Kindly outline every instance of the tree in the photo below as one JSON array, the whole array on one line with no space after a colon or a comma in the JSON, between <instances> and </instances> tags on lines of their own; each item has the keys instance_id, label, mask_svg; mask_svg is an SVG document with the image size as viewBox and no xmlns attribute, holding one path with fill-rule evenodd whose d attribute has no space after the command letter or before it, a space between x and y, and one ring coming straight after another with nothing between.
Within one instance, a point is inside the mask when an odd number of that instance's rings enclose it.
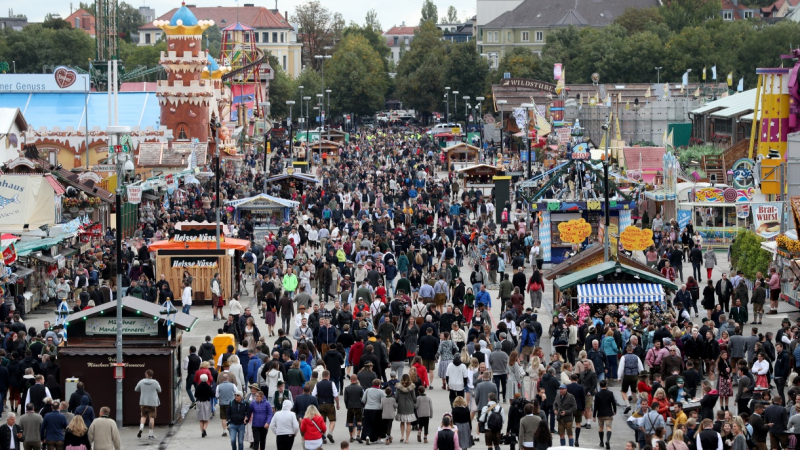
<instances>
[{"instance_id":1,"label":"tree","mask_svg":"<svg viewBox=\"0 0 800 450\"><path fill-rule=\"evenodd\" d=\"M368 27L378 32L382 32L382 27L378 19L376 9L370 9L366 14L364 27L366 28Z\"/></svg>"},{"instance_id":2,"label":"tree","mask_svg":"<svg viewBox=\"0 0 800 450\"><path fill-rule=\"evenodd\" d=\"M537 78L542 60L527 47L518 47L514 46L511 50L504 54L498 64L498 69L491 72L492 80L492 84L499 84L501 79L505 73L510 73L512 78Z\"/></svg>"},{"instance_id":3,"label":"tree","mask_svg":"<svg viewBox=\"0 0 800 450\"><path fill-rule=\"evenodd\" d=\"M62 65L88 67L88 60L94 57L95 51L94 39L82 30L69 28L65 29L53 29L47 28L40 24L31 24L19 31L6 29L0 37L0 61L15 61L17 73L41 73L43 66L48 65Z\"/></svg>"},{"instance_id":4,"label":"tree","mask_svg":"<svg viewBox=\"0 0 800 450\"><path fill-rule=\"evenodd\" d=\"M768 273L768 269L773 256L769 252L761 247L763 239L754 233L748 230L743 230L738 233L730 248L731 252L731 268L736 271L741 270L746 279L755 280L757 271L763 274Z\"/></svg>"},{"instance_id":5,"label":"tree","mask_svg":"<svg viewBox=\"0 0 800 450\"><path fill-rule=\"evenodd\" d=\"M288 116L288 107L285 102L288 100L298 100L293 96L294 90L294 81L281 69L280 65L272 65L273 77L269 84L268 98L271 104L270 109L271 117L276 118L284 118Z\"/></svg>"},{"instance_id":6,"label":"tree","mask_svg":"<svg viewBox=\"0 0 800 450\"><path fill-rule=\"evenodd\" d=\"M64 20L58 15L54 15L49 13L45 17L45 19L42 24L43 28L51 29L53 30L68 29L72 28L72 25Z\"/></svg>"},{"instance_id":7,"label":"tree","mask_svg":"<svg viewBox=\"0 0 800 450\"><path fill-rule=\"evenodd\" d=\"M167 45L165 41L161 41L151 46L142 46L124 41L120 41L119 46L119 57L124 64L128 72L132 71L140 66L144 66L151 68L159 65L160 57L160 53L167 50ZM148 75L139 81L156 81L159 77L159 73L154 73Z\"/></svg>"},{"instance_id":8,"label":"tree","mask_svg":"<svg viewBox=\"0 0 800 450\"><path fill-rule=\"evenodd\" d=\"M422 113L426 120L431 112L439 109L444 93L443 75L442 66L446 61L446 45L442 38L442 32L436 26L435 22L428 20L423 22L415 32L409 51L405 52L397 65L396 86L396 93L401 100Z\"/></svg>"},{"instance_id":9,"label":"tree","mask_svg":"<svg viewBox=\"0 0 800 450\"><path fill-rule=\"evenodd\" d=\"M473 104L477 105L476 97L485 95L488 91L488 83L489 67L488 60L480 56L477 50L475 40L454 44L448 47L447 62L445 66L444 84L459 92L459 96L470 96ZM459 110L454 116L459 118ZM487 101L483 105L488 105Z\"/></svg>"},{"instance_id":10,"label":"tree","mask_svg":"<svg viewBox=\"0 0 800 450\"><path fill-rule=\"evenodd\" d=\"M366 25L362 27L352 22L351 25L344 29L343 33L343 38L359 35L365 38L373 49L378 53L384 62L385 72L389 72L388 64L390 59L391 51L387 45L385 39L379 29L374 28L370 25Z\"/></svg>"},{"instance_id":11,"label":"tree","mask_svg":"<svg viewBox=\"0 0 800 450\"><path fill-rule=\"evenodd\" d=\"M442 20L444 23L451 24L455 24L459 23L457 8L451 5L448 8L446 18Z\"/></svg>"},{"instance_id":12,"label":"tree","mask_svg":"<svg viewBox=\"0 0 800 450\"><path fill-rule=\"evenodd\" d=\"M334 15L317 0L310 0L305 3L297 6L291 20L299 25L298 33L302 38L304 48L303 55L303 63L307 66L313 67L316 71L320 69L322 60L315 58L315 55L331 54L323 48L334 45L336 36L344 27L344 22L340 14Z\"/></svg>"},{"instance_id":13,"label":"tree","mask_svg":"<svg viewBox=\"0 0 800 450\"><path fill-rule=\"evenodd\" d=\"M623 27L628 31L628 35L632 35L650 29L656 25L664 22L664 17L659 11L658 7L642 8L631 7L626 9L621 15L614 20L615 23Z\"/></svg>"},{"instance_id":14,"label":"tree","mask_svg":"<svg viewBox=\"0 0 800 450\"><path fill-rule=\"evenodd\" d=\"M331 115L335 116L342 113L353 113L357 115L371 115L383 107L388 84L388 77L385 71L385 60L374 49L370 42L361 35L351 35L344 38L338 46L330 62L326 64L330 74L330 85L332 90L331 107Z\"/></svg>"},{"instance_id":15,"label":"tree","mask_svg":"<svg viewBox=\"0 0 800 450\"><path fill-rule=\"evenodd\" d=\"M138 28L145 24L142 16L137 8L125 2L118 3L117 16L117 24L119 35L129 42L130 42L132 34L138 33Z\"/></svg>"},{"instance_id":16,"label":"tree","mask_svg":"<svg viewBox=\"0 0 800 450\"><path fill-rule=\"evenodd\" d=\"M203 33L202 45L204 50L208 50L209 53L213 58L218 59L221 55L221 50L222 36L221 31L217 24L214 25L206 29Z\"/></svg>"},{"instance_id":17,"label":"tree","mask_svg":"<svg viewBox=\"0 0 800 450\"><path fill-rule=\"evenodd\" d=\"M421 15L420 24L431 20L434 24L438 24L438 9L435 3L431 0L424 0L423 6L421 11Z\"/></svg>"},{"instance_id":18,"label":"tree","mask_svg":"<svg viewBox=\"0 0 800 450\"><path fill-rule=\"evenodd\" d=\"M664 21L671 30L678 31L685 27L693 27L701 24L707 20L720 17L721 9L721 4L720 0L665 0L659 10L664 19Z\"/></svg>"}]
</instances>

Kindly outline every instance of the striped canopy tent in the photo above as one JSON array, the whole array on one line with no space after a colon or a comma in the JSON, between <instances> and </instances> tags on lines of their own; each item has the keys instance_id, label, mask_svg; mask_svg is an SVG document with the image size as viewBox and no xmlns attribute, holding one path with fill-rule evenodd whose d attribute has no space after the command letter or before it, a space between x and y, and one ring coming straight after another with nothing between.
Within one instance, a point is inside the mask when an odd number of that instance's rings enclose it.
<instances>
[{"instance_id":1,"label":"striped canopy tent","mask_svg":"<svg viewBox=\"0 0 800 450\"><path fill-rule=\"evenodd\" d=\"M578 286L578 303L607 304L637 303L650 302L659 302L664 300L664 291L661 285L653 283L622 283L618 284L583 284Z\"/></svg>"}]
</instances>

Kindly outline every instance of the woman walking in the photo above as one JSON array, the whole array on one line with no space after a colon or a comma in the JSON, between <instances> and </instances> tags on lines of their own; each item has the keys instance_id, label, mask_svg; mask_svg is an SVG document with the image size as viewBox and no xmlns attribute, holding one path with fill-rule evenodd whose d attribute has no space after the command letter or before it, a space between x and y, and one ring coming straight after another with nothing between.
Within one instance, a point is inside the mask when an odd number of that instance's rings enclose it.
<instances>
[{"instance_id":1,"label":"woman walking","mask_svg":"<svg viewBox=\"0 0 800 450\"><path fill-rule=\"evenodd\" d=\"M533 273L529 280L528 287L528 291L530 296L532 307L535 311L536 310L541 307L541 303L544 285L541 275L538 269L534 269Z\"/></svg>"},{"instance_id":2,"label":"woman walking","mask_svg":"<svg viewBox=\"0 0 800 450\"><path fill-rule=\"evenodd\" d=\"M291 449L295 440L295 436L299 430L299 425L296 414L292 411L293 401L285 400L280 411L275 412L270 423L270 428L276 435L276 447L279 449Z\"/></svg>"},{"instance_id":3,"label":"woman walking","mask_svg":"<svg viewBox=\"0 0 800 450\"><path fill-rule=\"evenodd\" d=\"M442 389L447 390L446 380L448 368L459 351L455 343L450 338L450 332L443 332L440 336L441 340L437 352L439 358L438 375L442 381Z\"/></svg>"},{"instance_id":4,"label":"woman walking","mask_svg":"<svg viewBox=\"0 0 800 450\"><path fill-rule=\"evenodd\" d=\"M264 312L265 322L268 327L268 332L271 337L275 335L274 329L275 327L278 304L273 292L266 293L265 302L265 307Z\"/></svg>"},{"instance_id":5,"label":"woman walking","mask_svg":"<svg viewBox=\"0 0 800 450\"><path fill-rule=\"evenodd\" d=\"M292 395L292 398L295 399L303 393L303 387L308 380L306 380L300 367L300 361L294 361L291 366L291 368L287 371L286 382L289 391Z\"/></svg>"},{"instance_id":6,"label":"woman walking","mask_svg":"<svg viewBox=\"0 0 800 450\"><path fill-rule=\"evenodd\" d=\"M249 404L248 411L250 415L250 421L252 426L254 450L265 450L266 440L273 414L272 406L266 397L264 392L258 391L255 396L255 401Z\"/></svg>"},{"instance_id":7,"label":"woman walking","mask_svg":"<svg viewBox=\"0 0 800 450\"><path fill-rule=\"evenodd\" d=\"M395 418L400 424L400 443L408 442L411 430L411 422L416 421L415 410L416 394L415 387L408 374L405 374L397 388L396 396L397 404L397 414Z\"/></svg>"},{"instance_id":8,"label":"woman walking","mask_svg":"<svg viewBox=\"0 0 800 450\"><path fill-rule=\"evenodd\" d=\"M195 394L197 414L197 418L199 422L201 433L201 437L205 438L207 435L207 428L212 415L211 410L211 398L214 397L214 393L211 387L208 383L208 377L205 373L200 376L200 383L195 386Z\"/></svg>"},{"instance_id":9,"label":"woman walking","mask_svg":"<svg viewBox=\"0 0 800 450\"><path fill-rule=\"evenodd\" d=\"M383 434L382 407L382 403L385 393L380 387L381 383L380 379L374 379L370 388L366 389L362 397L362 403L364 404L363 417L363 423L361 439L366 441L368 446L371 442L377 443L380 438ZM407 373L404 378L408 376Z\"/></svg>"},{"instance_id":10,"label":"woman walking","mask_svg":"<svg viewBox=\"0 0 800 450\"><path fill-rule=\"evenodd\" d=\"M525 375L525 371L520 363L518 353L517 351L512 351L509 356L507 374L508 374L507 387L508 398L515 398L515 394L519 393L523 397L525 397L525 392L523 383L523 379Z\"/></svg>"},{"instance_id":11,"label":"woman walking","mask_svg":"<svg viewBox=\"0 0 800 450\"><path fill-rule=\"evenodd\" d=\"M704 265L706 269L707 273L707 279L710 281L712 277L712 272L717 263L717 259L714 250L709 246L703 256L704 260Z\"/></svg>"},{"instance_id":12,"label":"woman walking","mask_svg":"<svg viewBox=\"0 0 800 450\"><path fill-rule=\"evenodd\" d=\"M472 428L471 425L471 417L467 402L464 397L458 396L453 400L452 414L453 422L458 431L459 444L460 450L467 450L470 446L470 440Z\"/></svg>"},{"instance_id":13,"label":"woman walking","mask_svg":"<svg viewBox=\"0 0 800 450\"><path fill-rule=\"evenodd\" d=\"M74 416L68 425L65 431L63 444L64 448L69 448L72 450L88 450L91 448L91 444L88 438L88 430L82 417L80 416Z\"/></svg>"},{"instance_id":14,"label":"woman walking","mask_svg":"<svg viewBox=\"0 0 800 450\"><path fill-rule=\"evenodd\" d=\"M728 356L727 350L723 350L719 352L719 357L717 361L718 377L718 390L720 401L720 406L722 410L728 410L729 400L733 393L731 377L732 373L732 368Z\"/></svg>"},{"instance_id":15,"label":"woman walking","mask_svg":"<svg viewBox=\"0 0 800 450\"><path fill-rule=\"evenodd\" d=\"M324 419L317 409L314 405L310 405L307 409L303 419L300 425L300 431L305 441L305 450L316 450L322 447L324 434L327 430Z\"/></svg>"}]
</instances>

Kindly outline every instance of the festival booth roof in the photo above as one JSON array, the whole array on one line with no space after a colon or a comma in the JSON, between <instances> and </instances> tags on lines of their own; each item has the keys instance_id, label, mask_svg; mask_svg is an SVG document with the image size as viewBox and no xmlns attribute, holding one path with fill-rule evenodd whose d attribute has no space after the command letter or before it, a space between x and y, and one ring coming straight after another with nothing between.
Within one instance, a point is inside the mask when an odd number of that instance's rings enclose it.
<instances>
[{"instance_id":1,"label":"festival booth roof","mask_svg":"<svg viewBox=\"0 0 800 450\"><path fill-rule=\"evenodd\" d=\"M569 273L598 264L604 256L604 247L600 245L592 245L579 253L544 272L543 275L544 279L553 280L558 276L564 274ZM618 256L621 264L652 273L653 276L661 276L661 274L651 269L651 268L635 259L629 257L621 252Z\"/></svg>"},{"instance_id":2,"label":"festival booth roof","mask_svg":"<svg viewBox=\"0 0 800 450\"><path fill-rule=\"evenodd\" d=\"M198 241L194 242L188 241L180 241L162 240L151 243L148 247L149 251L168 250L216 250L216 241ZM230 238L225 237L220 244L220 249L225 250L232 250L246 251L250 248L251 244L249 240Z\"/></svg>"},{"instance_id":3,"label":"festival booth roof","mask_svg":"<svg viewBox=\"0 0 800 450\"><path fill-rule=\"evenodd\" d=\"M131 296L127 296L122 299L122 308L127 311L142 315L142 317L157 317L163 320L167 320L167 315L162 310L162 306ZM83 320L102 315L105 317L115 317L117 301L113 301L106 303L69 315L66 320L67 323L78 320ZM175 313L173 324L179 329L184 330L190 330L197 323L198 318L179 311Z\"/></svg>"},{"instance_id":4,"label":"festival booth roof","mask_svg":"<svg viewBox=\"0 0 800 450\"><path fill-rule=\"evenodd\" d=\"M444 148L443 151L448 153L453 151L458 152L465 152L476 153L480 152L480 148L462 142L456 144L449 147Z\"/></svg>"},{"instance_id":5,"label":"festival booth roof","mask_svg":"<svg viewBox=\"0 0 800 450\"><path fill-rule=\"evenodd\" d=\"M226 205L241 209L250 210L276 209L285 208L295 208L299 206L299 202L289 200L271 196L267 194L262 193L255 196L242 199L231 200L225 202Z\"/></svg>"},{"instance_id":6,"label":"festival booth roof","mask_svg":"<svg viewBox=\"0 0 800 450\"><path fill-rule=\"evenodd\" d=\"M307 148L312 150L316 149L320 149L321 146L323 150L332 149L338 149L341 145L341 143L332 141L325 139L319 139L314 141L307 144Z\"/></svg>"},{"instance_id":7,"label":"festival booth roof","mask_svg":"<svg viewBox=\"0 0 800 450\"><path fill-rule=\"evenodd\" d=\"M490 171L496 172L500 170L498 167L492 165L482 164L478 164L470 166L464 167L456 170L456 172L461 173L463 172L470 173L478 171Z\"/></svg>"},{"instance_id":8,"label":"festival booth roof","mask_svg":"<svg viewBox=\"0 0 800 450\"><path fill-rule=\"evenodd\" d=\"M664 300L664 291L661 285L653 283L621 283L617 284L582 284L577 286L578 290L578 303L607 304L635 303L652 302L659 302Z\"/></svg>"},{"instance_id":9,"label":"festival booth roof","mask_svg":"<svg viewBox=\"0 0 800 450\"><path fill-rule=\"evenodd\" d=\"M642 280L660 285L673 290L677 290L678 286L663 277L652 272L621 264L615 261L608 261L587 268L583 270L555 279L553 282L555 288L561 291L574 286L590 282L596 281L598 276L603 276L615 273L618 269L621 273L632 275Z\"/></svg>"},{"instance_id":10,"label":"festival booth roof","mask_svg":"<svg viewBox=\"0 0 800 450\"><path fill-rule=\"evenodd\" d=\"M267 182L275 182L283 180L292 178L297 179L303 181L314 183L320 183L320 180L312 176L306 174L300 173L295 173L293 174L283 174L275 176L271 178L267 179Z\"/></svg>"}]
</instances>

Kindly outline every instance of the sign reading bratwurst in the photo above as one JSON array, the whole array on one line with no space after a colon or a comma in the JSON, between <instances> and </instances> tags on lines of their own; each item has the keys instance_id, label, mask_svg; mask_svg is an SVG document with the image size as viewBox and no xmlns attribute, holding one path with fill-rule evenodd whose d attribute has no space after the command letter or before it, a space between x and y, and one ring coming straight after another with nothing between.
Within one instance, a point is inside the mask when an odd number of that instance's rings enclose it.
<instances>
[{"instance_id":1,"label":"sign reading bratwurst","mask_svg":"<svg viewBox=\"0 0 800 450\"><path fill-rule=\"evenodd\" d=\"M171 257L171 266L174 268L219 268L218 259L211 257Z\"/></svg>"},{"instance_id":2,"label":"sign reading bratwurst","mask_svg":"<svg viewBox=\"0 0 800 450\"><path fill-rule=\"evenodd\" d=\"M553 84L537 80L516 78L510 78L508 79L502 79L500 85L502 87L515 87L531 89L536 89L554 94L556 93L556 86Z\"/></svg>"}]
</instances>

